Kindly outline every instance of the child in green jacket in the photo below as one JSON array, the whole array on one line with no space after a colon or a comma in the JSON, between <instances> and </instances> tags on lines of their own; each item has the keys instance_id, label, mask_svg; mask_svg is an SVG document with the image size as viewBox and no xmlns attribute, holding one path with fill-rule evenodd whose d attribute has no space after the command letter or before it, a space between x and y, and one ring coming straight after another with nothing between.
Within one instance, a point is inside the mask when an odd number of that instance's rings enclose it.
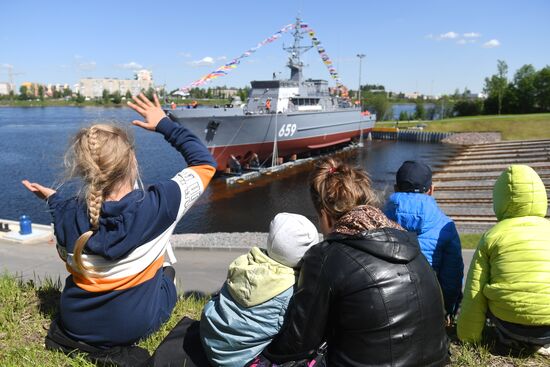
<instances>
[{"instance_id":1,"label":"child in green jacket","mask_svg":"<svg viewBox=\"0 0 550 367\"><path fill-rule=\"evenodd\" d=\"M458 320L458 336L462 341L475 342L481 341L483 328L487 317L491 318L500 341L509 346L524 349L538 350L545 355L549 351L550 341L550 222L545 218L548 207L546 189L540 178L531 167L523 165L512 165L503 172L496 182L493 191L493 208L499 222L483 235L472 260L465 287L461 310Z\"/></svg>"}]
</instances>

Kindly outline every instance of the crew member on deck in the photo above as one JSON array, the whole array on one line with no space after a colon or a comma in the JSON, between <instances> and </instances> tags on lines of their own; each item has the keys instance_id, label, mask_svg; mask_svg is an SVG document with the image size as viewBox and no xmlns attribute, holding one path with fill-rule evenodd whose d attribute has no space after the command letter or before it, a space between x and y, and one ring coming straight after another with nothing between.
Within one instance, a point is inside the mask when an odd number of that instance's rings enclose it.
<instances>
[{"instance_id":1,"label":"crew member on deck","mask_svg":"<svg viewBox=\"0 0 550 367\"><path fill-rule=\"evenodd\" d=\"M265 105L266 112L268 112L269 113L271 109L271 99L267 99Z\"/></svg>"}]
</instances>

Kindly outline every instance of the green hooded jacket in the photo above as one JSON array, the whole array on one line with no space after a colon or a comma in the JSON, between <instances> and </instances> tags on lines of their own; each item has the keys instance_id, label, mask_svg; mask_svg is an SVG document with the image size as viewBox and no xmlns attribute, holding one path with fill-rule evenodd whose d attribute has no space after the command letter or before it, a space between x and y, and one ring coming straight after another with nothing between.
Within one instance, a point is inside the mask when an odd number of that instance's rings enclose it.
<instances>
[{"instance_id":1,"label":"green hooded jacket","mask_svg":"<svg viewBox=\"0 0 550 367\"><path fill-rule=\"evenodd\" d=\"M472 260L467 278L457 327L458 337L463 341L480 342L488 308L498 319L524 325L550 325L550 222L545 217L548 206L546 190L540 178L531 167L523 165L512 165L503 172L496 182L493 191L493 209L499 222L483 235Z\"/></svg>"}]
</instances>

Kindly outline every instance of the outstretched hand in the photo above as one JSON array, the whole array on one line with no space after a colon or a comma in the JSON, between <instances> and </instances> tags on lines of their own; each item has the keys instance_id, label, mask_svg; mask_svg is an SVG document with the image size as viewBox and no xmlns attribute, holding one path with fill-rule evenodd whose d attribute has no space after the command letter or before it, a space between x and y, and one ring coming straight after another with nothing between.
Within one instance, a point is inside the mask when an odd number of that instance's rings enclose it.
<instances>
[{"instance_id":1,"label":"outstretched hand","mask_svg":"<svg viewBox=\"0 0 550 367\"><path fill-rule=\"evenodd\" d=\"M140 127L154 132L158 124L166 115L161 106L156 93L154 96L154 103L147 98L142 92L137 96L132 97L135 103L127 102L128 106L135 110L138 113L146 120L144 121L136 120L132 121L133 124Z\"/></svg>"},{"instance_id":2,"label":"outstretched hand","mask_svg":"<svg viewBox=\"0 0 550 367\"><path fill-rule=\"evenodd\" d=\"M39 198L43 200L47 199L56 192L56 191L50 188L45 187L37 183L32 183L27 180L23 180L22 183L28 190L32 192Z\"/></svg>"}]
</instances>

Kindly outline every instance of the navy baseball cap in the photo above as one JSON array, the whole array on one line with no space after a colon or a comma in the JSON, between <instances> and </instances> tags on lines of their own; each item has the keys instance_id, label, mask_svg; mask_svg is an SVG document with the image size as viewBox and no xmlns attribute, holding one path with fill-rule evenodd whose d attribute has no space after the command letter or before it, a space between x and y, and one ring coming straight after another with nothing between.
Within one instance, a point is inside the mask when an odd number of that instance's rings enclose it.
<instances>
[{"instance_id":1,"label":"navy baseball cap","mask_svg":"<svg viewBox=\"0 0 550 367\"><path fill-rule=\"evenodd\" d=\"M427 192L430 188L432 184L432 172L429 166L420 161L405 161L398 170L396 176L396 183L398 191L402 192L423 193Z\"/></svg>"}]
</instances>

